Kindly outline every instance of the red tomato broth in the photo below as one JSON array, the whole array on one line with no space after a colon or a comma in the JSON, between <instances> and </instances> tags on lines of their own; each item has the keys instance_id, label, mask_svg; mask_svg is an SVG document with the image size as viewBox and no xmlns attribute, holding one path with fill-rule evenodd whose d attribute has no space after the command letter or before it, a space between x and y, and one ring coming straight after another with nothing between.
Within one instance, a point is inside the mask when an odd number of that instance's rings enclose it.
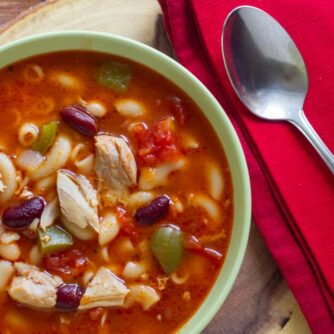
<instances>
[{"instance_id":1,"label":"red tomato broth","mask_svg":"<svg viewBox=\"0 0 334 334\"><path fill-rule=\"evenodd\" d=\"M168 178L168 183L153 190L157 195L164 194L177 197L186 204L189 193L208 193L207 183L203 172L208 161L217 161L224 179L224 194L217 202L221 211L221 221L213 224L202 208L189 206L181 213L171 209L165 218L150 227L129 224L131 229L135 228L136 236L133 242L135 251L131 254L125 255L117 249L118 239L129 237L129 229L123 228L115 239L107 246L111 264L122 269L129 260L139 260L142 256L138 247L141 241L149 242L152 233L159 225L172 224L180 227L186 236L209 239L203 246L211 248L222 254L222 259L217 260L187 249L179 269L191 272L188 280L184 284L176 285L169 279L164 290L157 290L161 296L161 300L149 310L145 312L138 303L128 309L118 308L108 309L108 315L104 326L89 317L90 310L66 313L56 311L44 312L23 307L14 302L5 293L1 293L0 302L0 333L28 333L32 334L53 333L173 333L192 317L207 295L214 284L227 252L233 221L233 189L227 161L218 139L209 123L194 102L177 87L160 75L139 64L120 58L104 54L85 52L64 52L35 57L5 68L0 73L0 116L4 125L0 135L0 144L5 148L4 152L15 158L23 149L18 140L18 128L25 122L33 123L40 127L48 121L59 120L59 112L62 107L78 102L79 96L86 100L99 100L105 104L108 114L97 121L101 132L125 136L136 154L139 145L133 133L127 129L130 122L116 112L114 103L117 98L134 98L145 104L146 114L138 118L138 122L145 122L150 130L159 120L169 117L174 117L175 137L171 142L176 145L175 154L187 157L188 163L184 170L172 172ZM96 73L101 63L114 60L130 65L133 75L128 91L121 93L99 86L96 81ZM96 268L109 264L99 255L97 241L82 241L74 238L72 249L79 249L89 261L88 266ZM49 78L55 70L68 73L79 79L82 87L78 90L64 89ZM64 133L70 137L73 143L85 143L94 153L94 143L92 139L84 137L62 122L59 122L58 133ZM44 70L44 79L37 83L27 83L21 76L27 64L37 64ZM150 260L152 265L145 283L157 288L157 278L165 275L151 253ZM187 132L194 136L201 145L196 149L186 150L181 147L181 132ZM18 243L21 248L21 260L26 261L28 257L28 251L37 242L22 237ZM55 104L52 112L43 115L43 104L37 104L44 96L52 98ZM170 108L174 97L180 98L184 104L181 109ZM72 282L83 284L81 275L73 278ZM65 167L76 172L76 168L70 161ZM91 181L96 185L96 174L87 175ZM130 210L127 213L132 220L134 213ZM190 295L190 300L183 298L184 294ZM2 211L11 203L1 206ZM34 183L30 182L28 186L33 189ZM216 235L221 236L216 239L209 238ZM139 174L143 165L139 163ZM163 155L168 161L169 155ZM150 161L143 164L150 166ZM161 155L158 155L154 166Z\"/></svg>"}]
</instances>

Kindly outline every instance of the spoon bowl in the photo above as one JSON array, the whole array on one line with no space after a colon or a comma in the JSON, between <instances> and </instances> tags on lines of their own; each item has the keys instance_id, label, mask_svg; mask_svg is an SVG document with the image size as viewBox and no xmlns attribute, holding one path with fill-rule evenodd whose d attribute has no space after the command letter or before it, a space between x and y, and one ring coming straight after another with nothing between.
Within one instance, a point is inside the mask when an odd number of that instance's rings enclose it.
<instances>
[{"instance_id":1,"label":"spoon bowl","mask_svg":"<svg viewBox=\"0 0 334 334\"><path fill-rule=\"evenodd\" d=\"M308 78L306 66L298 49L286 30L271 16L258 8L249 6L241 6L232 10L226 19L224 25L222 39L222 47L224 63L230 80L233 87L240 99L251 112L260 117L269 120L285 120L290 122L300 130L315 148L334 175L334 157L308 121L302 111L308 88Z\"/></svg>"}]
</instances>

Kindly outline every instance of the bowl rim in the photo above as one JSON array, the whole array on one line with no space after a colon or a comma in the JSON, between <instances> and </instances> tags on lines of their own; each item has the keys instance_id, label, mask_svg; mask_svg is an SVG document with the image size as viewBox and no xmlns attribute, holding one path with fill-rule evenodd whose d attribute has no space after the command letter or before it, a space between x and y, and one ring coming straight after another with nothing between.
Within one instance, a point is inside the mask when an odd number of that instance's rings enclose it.
<instances>
[{"instance_id":1,"label":"bowl rim","mask_svg":"<svg viewBox=\"0 0 334 334\"><path fill-rule=\"evenodd\" d=\"M236 170L230 168L234 191L234 219L231 237L225 261L214 284L205 299L189 320L186 321L178 331L181 334L191 334L200 333L209 323L221 307L230 292L239 272L245 253L249 236L251 217L251 195L249 175L246 160L237 134L225 112L216 99L198 78L172 58L153 48L138 41L125 37L108 33L88 31L73 30L69 31L62 31L42 33L22 38L0 46L0 69L8 65L34 56L61 51L67 51L76 50L108 53L124 57L150 68L159 73L178 86L189 96L194 100L215 131L224 150L230 166L234 163ZM237 225L235 220L237 200L242 199L241 208L243 212L238 213L240 221ZM229 149L232 153L228 153L222 139L223 135L233 144ZM204 100L212 108L209 112L200 107L200 99ZM225 131L224 135L220 134L217 128L219 124ZM240 188L236 199L235 184ZM104 45L114 46L114 50L108 50ZM209 117L215 117L219 123L218 125ZM180 83L182 78L187 85L183 87ZM231 254L232 240L234 252L233 259ZM128 50L124 55L121 50ZM194 95L200 93L200 97ZM137 53L135 56L130 52ZM215 115L211 116L210 111ZM161 68L157 65L161 64Z\"/></svg>"}]
</instances>

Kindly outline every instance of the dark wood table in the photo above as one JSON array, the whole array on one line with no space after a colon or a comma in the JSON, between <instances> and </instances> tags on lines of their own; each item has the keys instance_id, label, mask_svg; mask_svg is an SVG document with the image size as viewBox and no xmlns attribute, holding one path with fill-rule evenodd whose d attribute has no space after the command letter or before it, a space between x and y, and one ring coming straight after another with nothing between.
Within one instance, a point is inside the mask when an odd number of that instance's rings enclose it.
<instances>
[{"instance_id":1,"label":"dark wood table","mask_svg":"<svg viewBox=\"0 0 334 334\"><path fill-rule=\"evenodd\" d=\"M0 44L16 38L38 32L51 30L78 29L107 31L121 34L140 40L157 48L166 53L171 55L172 51L163 27L160 10L155 0L52 0L48 1L34 0L0 0L0 27L7 26L0 36ZM252 224L250 239L245 258L240 274L230 295L219 312L204 332L208 334L250 334L254 333L277 334L306 334L310 332L299 307L271 257L255 225ZM28 10L29 14L21 14Z\"/></svg>"}]
</instances>

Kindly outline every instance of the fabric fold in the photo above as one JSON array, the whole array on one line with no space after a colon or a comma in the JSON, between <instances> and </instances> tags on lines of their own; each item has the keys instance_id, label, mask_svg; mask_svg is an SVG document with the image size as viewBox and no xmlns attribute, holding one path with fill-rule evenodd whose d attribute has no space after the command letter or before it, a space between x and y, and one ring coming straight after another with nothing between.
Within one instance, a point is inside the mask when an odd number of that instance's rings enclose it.
<instances>
[{"instance_id":1,"label":"fabric fold","mask_svg":"<svg viewBox=\"0 0 334 334\"><path fill-rule=\"evenodd\" d=\"M304 138L289 124L268 122L255 117L242 105L233 91L224 68L220 48L220 40L223 23L230 10L245 3L239 0L165 0L161 1L166 27L179 61L201 80L216 97L228 115L236 130L245 152L250 172L252 189L254 218L272 254L300 305L311 328L314 333L334 333L334 296L334 178ZM333 58L334 23L330 19L334 14L334 5L327 1L319 3L313 0L306 0L273 2L269 0L250 0L246 5L253 5L265 10L275 17L288 31L294 39L304 58L309 72L310 82L309 92L304 109L311 122L330 148L334 151L334 121L334 95L327 95L333 91L334 71Z\"/></svg>"}]
</instances>

